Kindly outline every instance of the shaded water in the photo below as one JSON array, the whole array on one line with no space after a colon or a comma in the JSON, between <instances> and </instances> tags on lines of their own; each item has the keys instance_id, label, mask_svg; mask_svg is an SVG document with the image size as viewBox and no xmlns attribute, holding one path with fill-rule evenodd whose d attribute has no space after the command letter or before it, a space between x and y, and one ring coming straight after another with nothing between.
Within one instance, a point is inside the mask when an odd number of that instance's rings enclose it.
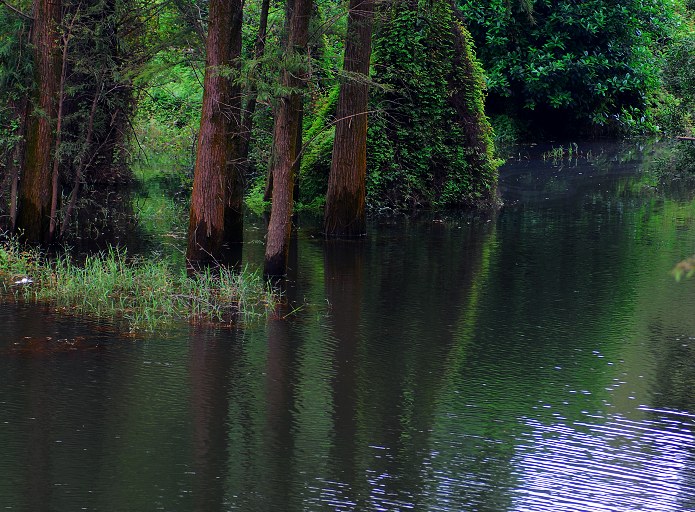
<instances>
[{"instance_id":1,"label":"shaded water","mask_svg":"<svg viewBox=\"0 0 695 512\"><path fill-rule=\"evenodd\" d=\"M259 511L341 510L522 511L689 511L695 508L695 282L675 283L669 272L676 261L695 252L695 201L646 187L640 169L652 152L636 147L588 147L591 160L543 162L537 150L522 151L502 169L501 189L508 205L496 215L429 215L375 220L367 240L356 242L324 241L304 223L292 252L291 306L260 325L238 330L181 326L143 338L127 338L86 322L54 316L50 310L7 304L0 306L0 447L0 510ZM262 229L249 225L245 258L257 265L262 255Z\"/></svg>"}]
</instances>

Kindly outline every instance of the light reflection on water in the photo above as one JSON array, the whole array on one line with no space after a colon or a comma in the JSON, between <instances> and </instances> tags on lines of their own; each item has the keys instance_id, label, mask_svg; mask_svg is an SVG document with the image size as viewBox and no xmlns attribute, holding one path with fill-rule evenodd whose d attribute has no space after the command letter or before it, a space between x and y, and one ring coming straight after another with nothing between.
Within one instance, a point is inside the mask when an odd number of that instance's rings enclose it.
<instances>
[{"instance_id":1,"label":"light reflection on water","mask_svg":"<svg viewBox=\"0 0 695 512\"><path fill-rule=\"evenodd\" d=\"M532 429L528 442L518 445L514 463L518 473L519 487L514 496L513 510L546 510L571 511L598 510L621 511L643 510L658 511L690 510L695 502L695 479L692 474L692 454L695 442L691 429L693 425L686 425L664 419L635 422L618 416L605 418L587 418L587 422L577 422L571 425L561 424L546 425L529 419L528 426Z\"/></svg>"},{"instance_id":2,"label":"light reflection on water","mask_svg":"<svg viewBox=\"0 0 695 512\"><path fill-rule=\"evenodd\" d=\"M675 261L695 251L692 198L672 199L632 178L641 161L609 148L592 147L593 160L554 165L527 155L505 167L501 186L509 205L496 215L449 214L374 221L367 241L323 241L306 222L292 251L292 281L286 293L292 304L263 324L245 330L196 328L183 325L143 338L125 338L113 329L55 315L47 308L0 305L0 444L0 510L72 510L265 511L269 510L596 511L660 510L678 512L695 509L695 394L695 327L693 282L676 284L668 273ZM262 229L250 224L244 258L256 265L262 256Z\"/></svg>"}]
</instances>

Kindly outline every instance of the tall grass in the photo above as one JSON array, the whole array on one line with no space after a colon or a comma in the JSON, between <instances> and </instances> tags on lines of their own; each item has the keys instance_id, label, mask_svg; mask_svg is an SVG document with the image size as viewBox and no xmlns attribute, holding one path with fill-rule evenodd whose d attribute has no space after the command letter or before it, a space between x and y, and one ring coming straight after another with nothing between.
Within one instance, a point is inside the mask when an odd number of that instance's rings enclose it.
<instances>
[{"instance_id":1,"label":"tall grass","mask_svg":"<svg viewBox=\"0 0 695 512\"><path fill-rule=\"evenodd\" d=\"M237 273L224 267L213 270L207 269L189 278L185 269L177 270L167 261L127 257L126 251L113 248L104 253L88 256L78 264L70 255L63 255L50 259L34 250L25 249L14 240L0 244L0 277L4 285L5 294L22 300L48 303L69 312L126 322L130 330L153 330L169 322L180 320L195 322L229 323L237 321L245 321L262 316L273 309L277 297L261 275L245 269ZM16 284L24 277L30 278L32 283Z\"/></svg>"}]
</instances>

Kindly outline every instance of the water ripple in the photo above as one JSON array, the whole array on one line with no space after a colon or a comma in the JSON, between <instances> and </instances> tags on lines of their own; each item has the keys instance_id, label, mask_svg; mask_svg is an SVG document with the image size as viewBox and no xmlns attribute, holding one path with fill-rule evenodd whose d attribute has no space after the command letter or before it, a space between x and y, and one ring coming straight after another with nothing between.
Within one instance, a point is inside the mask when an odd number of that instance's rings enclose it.
<instances>
[{"instance_id":1,"label":"water ripple","mask_svg":"<svg viewBox=\"0 0 695 512\"><path fill-rule=\"evenodd\" d=\"M695 495L695 485L687 473L692 461L695 438L690 430L666 421L658 420L633 421L617 416L600 423L576 422L570 425L546 425L536 420L527 419L527 426L531 428L530 438L518 446L513 462L518 480L511 511L594 511L609 510L613 512L638 510L661 511L683 510L683 500Z\"/></svg>"}]
</instances>

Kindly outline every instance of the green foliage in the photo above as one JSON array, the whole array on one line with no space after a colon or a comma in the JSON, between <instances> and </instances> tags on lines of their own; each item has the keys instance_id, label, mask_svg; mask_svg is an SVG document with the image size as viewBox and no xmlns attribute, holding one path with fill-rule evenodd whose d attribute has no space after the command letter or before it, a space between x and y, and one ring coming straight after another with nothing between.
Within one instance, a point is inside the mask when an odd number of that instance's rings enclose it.
<instances>
[{"instance_id":1,"label":"green foliage","mask_svg":"<svg viewBox=\"0 0 695 512\"><path fill-rule=\"evenodd\" d=\"M271 203L264 200L265 184L265 177L258 177L255 181L250 189L246 194L245 201L246 206L253 212L258 215L270 210Z\"/></svg>"},{"instance_id":2,"label":"green foliage","mask_svg":"<svg viewBox=\"0 0 695 512\"><path fill-rule=\"evenodd\" d=\"M666 88L675 98L667 107L662 110L663 123L669 128L671 132L692 134L694 127L693 112L695 112L695 33L689 32L668 47L665 57L665 65L663 73Z\"/></svg>"},{"instance_id":3,"label":"green foliage","mask_svg":"<svg viewBox=\"0 0 695 512\"><path fill-rule=\"evenodd\" d=\"M149 161L166 171L192 170L195 159L195 147L202 104L202 94L201 77L195 68L185 64L165 64L173 55L165 55L157 58L160 62L161 66L156 78L140 89L137 114L134 121L136 139L143 151L139 158Z\"/></svg>"},{"instance_id":4,"label":"green foliage","mask_svg":"<svg viewBox=\"0 0 695 512\"><path fill-rule=\"evenodd\" d=\"M662 65L662 50L684 27L683 9L679 1L645 2L634 0L616 3L603 0L571 1L536 0L531 15L516 10L515 3L504 0L489 0L485 2L461 0L459 4L479 49L479 54L487 70L491 105L496 113L507 113L518 118L534 119L536 125L549 124L555 135L561 130L570 135L584 129L636 132L657 130L655 111L664 103L671 102L661 94L660 69Z\"/></svg>"},{"instance_id":5,"label":"green foliage","mask_svg":"<svg viewBox=\"0 0 695 512\"><path fill-rule=\"evenodd\" d=\"M495 136L495 143L496 147L505 146L510 146L518 142L524 129L521 125L519 121L505 114L492 116L490 120Z\"/></svg>"},{"instance_id":6,"label":"green foliage","mask_svg":"<svg viewBox=\"0 0 695 512\"><path fill-rule=\"evenodd\" d=\"M688 141L678 142L673 147L669 146L669 150L664 152L664 154L653 159L647 170L651 175L655 176L658 181L665 183L676 181L683 182L692 182L695 178L695 144Z\"/></svg>"},{"instance_id":7,"label":"green foliage","mask_svg":"<svg viewBox=\"0 0 695 512\"><path fill-rule=\"evenodd\" d=\"M23 100L29 93L31 85L33 69L33 61L28 54L28 48L29 26L26 20L4 8L0 8L0 90L4 99L0 107L0 169L5 171L19 162L13 162L16 146L22 142L19 131ZM9 201L9 180L4 179L0 181L0 225L5 225L6 214Z\"/></svg>"},{"instance_id":8,"label":"green foliage","mask_svg":"<svg viewBox=\"0 0 695 512\"><path fill-rule=\"evenodd\" d=\"M492 130L484 112L484 76L465 29L456 22L450 5L443 1L434 1L427 8L417 9L400 2L383 12L374 37L375 81L383 87L372 94L370 111L378 111L370 119L368 134L368 197L372 204L406 209L421 206L449 207L494 202L497 162L493 155Z\"/></svg>"},{"instance_id":9,"label":"green foliage","mask_svg":"<svg viewBox=\"0 0 695 512\"><path fill-rule=\"evenodd\" d=\"M339 91L339 87L335 85L326 97L321 99L317 104L316 112L309 127L304 132L304 140L305 148L302 158L300 173L300 202L309 203L325 196L330 170L335 128L333 124Z\"/></svg>"}]
</instances>

